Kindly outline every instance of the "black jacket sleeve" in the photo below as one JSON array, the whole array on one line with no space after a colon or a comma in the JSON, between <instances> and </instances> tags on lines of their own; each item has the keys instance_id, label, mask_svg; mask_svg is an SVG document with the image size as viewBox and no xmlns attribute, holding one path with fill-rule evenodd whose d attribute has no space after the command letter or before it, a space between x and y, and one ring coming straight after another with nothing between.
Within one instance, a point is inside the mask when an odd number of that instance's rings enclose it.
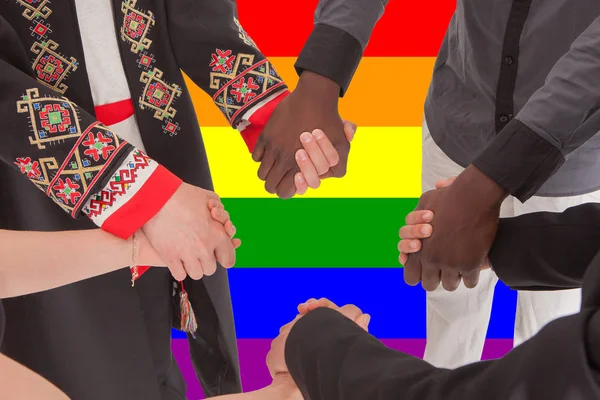
<instances>
[{"instance_id":1,"label":"black jacket sleeve","mask_svg":"<svg viewBox=\"0 0 600 400\"><path fill-rule=\"evenodd\" d=\"M256 44L245 31L238 19L236 0L170 0L165 2L167 9L170 39L178 65L201 89L211 96L214 102L227 119L231 126L235 128L245 119L244 115L257 107L264 107L265 101L286 90L287 86L268 59L261 53Z\"/></svg>"},{"instance_id":2,"label":"black jacket sleeve","mask_svg":"<svg viewBox=\"0 0 600 400\"><path fill-rule=\"evenodd\" d=\"M600 203L589 203L567 209L561 213L541 212L528 214L513 218L500 219L499 229L490 253L490 259L492 267L501 280L513 289L528 290L544 290L581 288L583 278L592 260L600 250Z\"/></svg>"},{"instance_id":3,"label":"black jacket sleeve","mask_svg":"<svg viewBox=\"0 0 600 400\"><path fill-rule=\"evenodd\" d=\"M286 361L291 374L306 400L491 400L528 399L563 400L569 399L590 400L600 398L600 391L593 368L589 366L587 336L594 310L590 310L552 322L532 339L523 344L501 359L473 364L453 370L436 368L422 360L390 349L338 312L328 309L317 309L299 320L290 332L286 347Z\"/></svg>"}]
</instances>

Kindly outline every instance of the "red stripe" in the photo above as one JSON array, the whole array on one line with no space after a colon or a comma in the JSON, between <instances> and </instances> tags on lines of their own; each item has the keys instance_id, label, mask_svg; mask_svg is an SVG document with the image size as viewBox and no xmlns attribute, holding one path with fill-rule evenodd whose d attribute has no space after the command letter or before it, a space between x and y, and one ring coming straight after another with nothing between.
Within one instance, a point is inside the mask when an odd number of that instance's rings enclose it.
<instances>
[{"instance_id":1,"label":"red stripe","mask_svg":"<svg viewBox=\"0 0 600 400\"><path fill-rule=\"evenodd\" d=\"M253 113L249 120L251 124L241 132L243 138L251 153L252 152L261 133L277 105L286 97L291 93L287 90L267 103Z\"/></svg>"},{"instance_id":2,"label":"red stripe","mask_svg":"<svg viewBox=\"0 0 600 400\"><path fill-rule=\"evenodd\" d=\"M121 101L112 103L98 106L95 107L95 111L96 117L100 122L107 126L113 125L123 121L131 117L134 113L134 108L133 103L131 99Z\"/></svg>"},{"instance_id":3,"label":"red stripe","mask_svg":"<svg viewBox=\"0 0 600 400\"><path fill-rule=\"evenodd\" d=\"M183 181L159 164L159 166L134 196L107 219L102 226L103 230L122 238L126 239L139 229L157 213L172 196Z\"/></svg>"},{"instance_id":4,"label":"red stripe","mask_svg":"<svg viewBox=\"0 0 600 400\"><path fill-rule=\"evenodd\" d=\"M410 1L390 0L384 15L376 26L364 56L379 57L436 57L451 16L456 8L456 0L430 0ZM318 0L285 1L277 0L237 0L240 22L264 54L269 57L297 57L313 28L313 16Z\"/></svg>"}]
</instances>

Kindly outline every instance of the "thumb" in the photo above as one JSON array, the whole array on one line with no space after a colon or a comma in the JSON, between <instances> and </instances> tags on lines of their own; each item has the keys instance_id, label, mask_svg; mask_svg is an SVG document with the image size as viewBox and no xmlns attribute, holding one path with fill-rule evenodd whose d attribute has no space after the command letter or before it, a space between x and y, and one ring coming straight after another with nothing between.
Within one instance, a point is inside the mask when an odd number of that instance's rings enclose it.
<instances>
[{"instance_id":1,"label":"thumb","mask_svg":"<svg viewBox=\"0 0 600 400\"><path fill-rule=\"evenodd\" d=\"M357 125L349 121L344 121L344 132L347 140L350 142L352 141L357 130Z\"/></svg>"}]
</instances>

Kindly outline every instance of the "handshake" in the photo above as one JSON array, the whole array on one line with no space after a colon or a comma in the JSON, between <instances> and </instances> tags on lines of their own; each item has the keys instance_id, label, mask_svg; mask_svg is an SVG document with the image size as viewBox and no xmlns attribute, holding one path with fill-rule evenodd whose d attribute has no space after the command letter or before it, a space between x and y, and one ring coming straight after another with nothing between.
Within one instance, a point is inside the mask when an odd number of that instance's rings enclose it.
<instances>
[{"instance_id":1,"label":"handshake","mask_svg":"<svg viewBox=\"0 0 600 400\"><path fill-rule=\"evenodd\" d=\"M227 269L233 267L236 260L235 250L241 245L241 241L235 237L236 230L221 200L214 192L183 183L157 214L142 227L138 234L140 246L138 264L143 265L167 265L175 280L181 281L188 277L197 280L215 274L218 263ZM297 140L299 149L295 151L294 163L295 167L282 174L282 155L273 150L272 142L267 139L261 139L254 150L253 159L262 161L258 173L260 178L267 180L266 189L283 197L290 195L289 185L292 185L292 194L304 194L308 188L319 188L321 179L337 176L336 168L340 167L345 174L347 158L347 151L343 158L323 130L316 129L311 132L305 132L290 140L294 146ZM347 148L357 129L354 124L340 120ZM272 119L277 126L277 111L286 112L286 108L281 109L281 104L272 117L265 131L267 131ZM339 166L342 159L343 166Z\"/></svg>"},{"instance_id":2,"label":"handshake","mask_svg":"<svg viewBox=\"0 0 600 400\"><path fill-rule=\"evenodd\" d=\"M295 319L281 328L278 336L272 342L270 351L267 356L267 365L273 380L272 388L280 393L278 397L273 398L289 400L300 400L303 398L289 375L289 370L286 364L285 355L287 340L297 321L305 315L319 308L327 308L335 310L351 320L367 332L371 318L369 314L364 314L359 308L354 305L347 305L340 307L328 299L323 298L318 300L312 299L298 306L298 314ZM282 391L286 395L281 395Z\"/></svg>"}]
</instances>

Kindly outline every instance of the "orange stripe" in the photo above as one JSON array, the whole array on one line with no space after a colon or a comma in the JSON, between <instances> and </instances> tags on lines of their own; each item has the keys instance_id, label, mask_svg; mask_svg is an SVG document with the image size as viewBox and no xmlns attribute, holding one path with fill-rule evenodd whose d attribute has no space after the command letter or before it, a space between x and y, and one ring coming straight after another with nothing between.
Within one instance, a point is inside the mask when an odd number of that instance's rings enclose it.
<instances>
[{"instance_id":1,"label":"orange stripe","mask_svg":"<svg viewBox=\"0 0 600 400\"><path fill-rule=\"evenodd\" d=\"M346 96L341 100L340 109L342 117L350 120L361 126L384 127L421 126L423 107L435 59L428 57L419 58L383 57L368 57L363 59ZM228 126L227 121L212 101L209 96L187 80L189 90L195 105L201 126ZM296 58L270 58L277 70L291 88L295 87L298 79L293 66Z\"/></svg>"}]
</instances>

